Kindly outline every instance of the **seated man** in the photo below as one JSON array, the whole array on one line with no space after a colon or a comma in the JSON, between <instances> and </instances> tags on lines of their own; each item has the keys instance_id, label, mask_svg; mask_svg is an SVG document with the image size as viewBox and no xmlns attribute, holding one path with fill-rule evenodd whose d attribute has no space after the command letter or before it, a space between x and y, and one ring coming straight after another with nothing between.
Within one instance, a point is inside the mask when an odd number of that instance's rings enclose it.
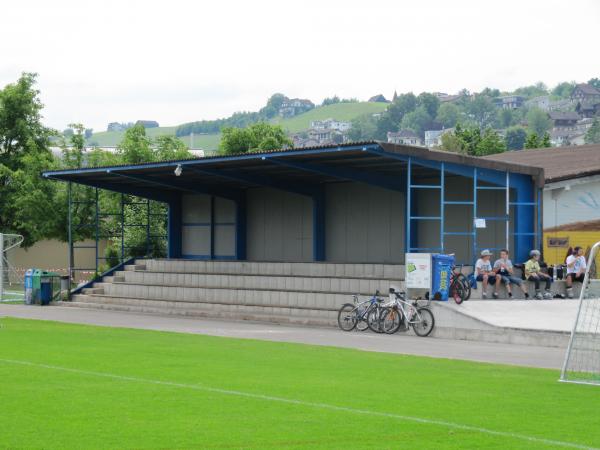
<instances>
[{"instance_id":1,"label":"seated man","mask_svg":"<svg viewBox=\"0 0 600 450\"><path fill-rule=\"evenodd\" d=\"M573 253L568 256L566 260L567 270L566 284L567 286L567 298L573 298L573 282L576 281L583 283L587 266L583 249L584 248L578 246L574 248Z\"/></svg>"},{"instance_id":2,"label":"seated man","mask_svg":"<svg viewBox=\"0 0 600 450\"><path fill-rule=\"evenodd\" d=\"M540 254L539 250L532 250L530 253L530 259L525 264L524 270L526 279L535 283L535 287L536 293L535 298L539 300L543 298L550 299L553 297L550 290L552 279L548 274L542 272L539 264ZM545 292L543 297L540 290L540 281L545 280Z\"/></svg>"},{"instance_id":3,"label":"seated man","mask_svg":"<svg viewBox=\"0 0 600 450\"><path fill-rule=\"evenodd\" d=\"M502 281L506 286L509 298L512 298L511 283L521 287L527 300L529 296L526 285L523 284L521 278L514 276L514 271L512 262L509 258L509 251L503 248L500 252L500 259L496 260L493 267L496 274L500 275Z\"/></svg>"},{"instance_id":4,"label":"seated man","mask_svg":"<svg viewBox=\"0 0 600 450\"><path fill-rule=\"evenodd\" d=\"M495 286L493 297L498 299L498 286L500 282L501 276L495 273L492 267L490 259L493 253L486 249L481 252L481 258L477 260L475 267L476 277L477 281L483 281L483 287L482 298L487 298L487 291L488 283Z\"/></svg>"}]
</instances>

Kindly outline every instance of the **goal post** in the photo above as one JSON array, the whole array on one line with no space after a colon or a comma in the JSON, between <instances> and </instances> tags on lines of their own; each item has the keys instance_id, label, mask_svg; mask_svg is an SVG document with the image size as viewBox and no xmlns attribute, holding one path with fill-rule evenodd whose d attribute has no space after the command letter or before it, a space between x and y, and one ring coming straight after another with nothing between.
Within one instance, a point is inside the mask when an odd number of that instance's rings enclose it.
<instances>
[{"instance_id":1,"label":"goal post","mask_svg":"<svg viewBox=\"0 0 600 450\"><path fill-rule=\"evenodd\" d=\"M24 240L23 236L16 234L6 234L0 233L0 302L4 301L19 300L23 298L22 278L11 265L8 256L8 251L19 246Z\"/></svg>"},{"instance_id":2,"label":"goal post","mask_svg":"<svg viewBox=\"0 0 600 450\"><path fill-rule=\"evenodd\" d=\"M597 271L596 262L600 249L600 241L592 246L588 259L586 270L580 294L576 317L573 326L560 377L560 381L587 384L600 385L600 282Z\"/></svg>"}]
</instances>

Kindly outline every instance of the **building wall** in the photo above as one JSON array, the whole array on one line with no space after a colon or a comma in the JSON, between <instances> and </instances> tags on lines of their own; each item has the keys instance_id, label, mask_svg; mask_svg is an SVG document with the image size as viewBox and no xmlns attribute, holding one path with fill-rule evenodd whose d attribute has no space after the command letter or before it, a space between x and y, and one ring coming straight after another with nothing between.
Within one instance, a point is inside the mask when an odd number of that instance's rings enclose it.
<instances>
[{"instance_id":1,"label":"building wall","mask_svg":"<svg viewBox=\"0 0 600 450\"><path fill-rule=\"evenodd\" d=\"M326 260L334 262L374 262L387 263L402 262L404 258L404 193L392 191L357 183L327 184L326 193Z\"/></svg>"},{"instance_id":2,"label":"building wall","mask_svg":"<svg viewBox=\"0 0 600 450\"><path fill-rule=\"evenodd\" d=\"M596 176L580 180L574 180L570 183L566 182L547 185L543 197L543 216L544 234L543 238L544 258L549 264L560 264L564 262L565 256L569 247L580 246L587 248L600 240L600 177ZM568 191L564 188L569 185Z\"/></svg>"},{"instance_id":3,"label":"building wall","mask_svg":"<svg viewBox=\"0 0 600 450\"><path fill-rule=\"evenodd\" d=\"M308 197L268 188L258 188L247 190L247 259L253 261L311 261L313 257L312 226L312 200Z\"/></svg>"},{"instance_id":4,"label":"building wall","mask_svg":"<svg viewBox=\"0 0 600 450\"><path fill-rule=\"evenodd\" d=\"M210 258L213 251L215 258L228 259L235 259L235 205L231 200L205 195L184 195L182 199L182 254L184 258ZM214 244L210 240L214 238Z\"/></svg>"}]
</instances>

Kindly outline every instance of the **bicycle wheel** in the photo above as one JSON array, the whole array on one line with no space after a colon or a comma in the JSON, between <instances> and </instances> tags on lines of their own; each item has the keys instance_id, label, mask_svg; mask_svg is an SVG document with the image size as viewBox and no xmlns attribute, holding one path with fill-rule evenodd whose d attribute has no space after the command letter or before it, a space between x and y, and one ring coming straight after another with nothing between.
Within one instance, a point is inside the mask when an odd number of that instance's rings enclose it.
<instances>
[{"instance_id":1,"label":"bicycle wheel","mask_svg":"<svg viewBox=\"0 0 600 450\"><path fill-rule=\"evenodd\" d=\"M458 280L463 286L464 294L463 301L468 301L471 295L471 284L468 279L465 275L461 273L461 274L458 275Z\"/></svg>"},{"instance_id":2,"label":"bicycle wheel","mask_svg":"<svg viewBox=\"0 0 600 450\"><path fill-rule=\"evenodd\" d=\"M397 332L400 328L403 322L403 318L401 312L396 308L385 307L382 313L382 318L381 323L383 331L387 334L393 334Z\"/></svg>"},{"instance_id":3,"label":"bicycle wheel","mask_svg":"<svg viewBox=\"0 0 600 450\"><path fill-rule=\"evenodd\" d=\"M449 294L454 300L456 304L460 304L464 301L465 297L465 293L463 284L460 281L457 276L453 276L450 287Z\"/></svg>"},{"instance_id":4,"label":"bicycle wheel","mask_svg":"<svg viewBox=\"0 0 600 450\"><path fill-rule=\"evenodd\" d=\"M355 305L347 303L342 306L339 310L338 315L338 325L342 331L350 331L354 329L357 325L357 311Z\"/></svg>"},{"instance_id":5,"label":"bicycle wheel","mask_svg":"<svg viewBox=\"0 0 600 450\"><path fill-rule=\"evenodd\" d=\"M367 322L368 328L372 331L376 333L383 333L382 320L383 308L375 307L369 313L367 317Z\"/></svg>"},{"instance_id":6,"label":"bicycle wheel","mask_svg":"<svg viewBox=\"0 0 600 450\"><path fill-rule=\"evenodd\" d=\"M427 308L418 308L417 311L421 319L419 322L412 323L412 326L415 333L416 334L421 337L425 337L429 335L432 331L434 327L435 323L434 317L431 311Z\"/></svg>"}]
</instances>

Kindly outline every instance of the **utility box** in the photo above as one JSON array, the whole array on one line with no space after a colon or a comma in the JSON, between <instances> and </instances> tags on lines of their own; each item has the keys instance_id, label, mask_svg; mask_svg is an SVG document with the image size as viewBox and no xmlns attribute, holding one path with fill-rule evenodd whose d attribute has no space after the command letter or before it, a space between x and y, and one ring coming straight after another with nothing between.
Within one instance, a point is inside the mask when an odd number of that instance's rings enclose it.
<instances>
[{"instance_id":1,"label":"utility box","mask_svg":"<svg viewBox=\"0 0 600 450\"><path fill-rule=\"evenodd\" d=\"M432 284L431 299L436 300L448 301L452 270L454 265L455 258L454 255L434 254L432 257Z\"/></svg>"},{"instance_id":2,"label":"utility box","mask_svg":"<svg viewBox=\"0 0 600 450\"><path fill-rule=\"evenodd\" d=\"M47 305L53 300L55 291L54 285L60 283L60 275L56 273L48 271L40 271L40 305ZM59 291L60 287L55 290Z\"/></svg>"}]
</instances>

